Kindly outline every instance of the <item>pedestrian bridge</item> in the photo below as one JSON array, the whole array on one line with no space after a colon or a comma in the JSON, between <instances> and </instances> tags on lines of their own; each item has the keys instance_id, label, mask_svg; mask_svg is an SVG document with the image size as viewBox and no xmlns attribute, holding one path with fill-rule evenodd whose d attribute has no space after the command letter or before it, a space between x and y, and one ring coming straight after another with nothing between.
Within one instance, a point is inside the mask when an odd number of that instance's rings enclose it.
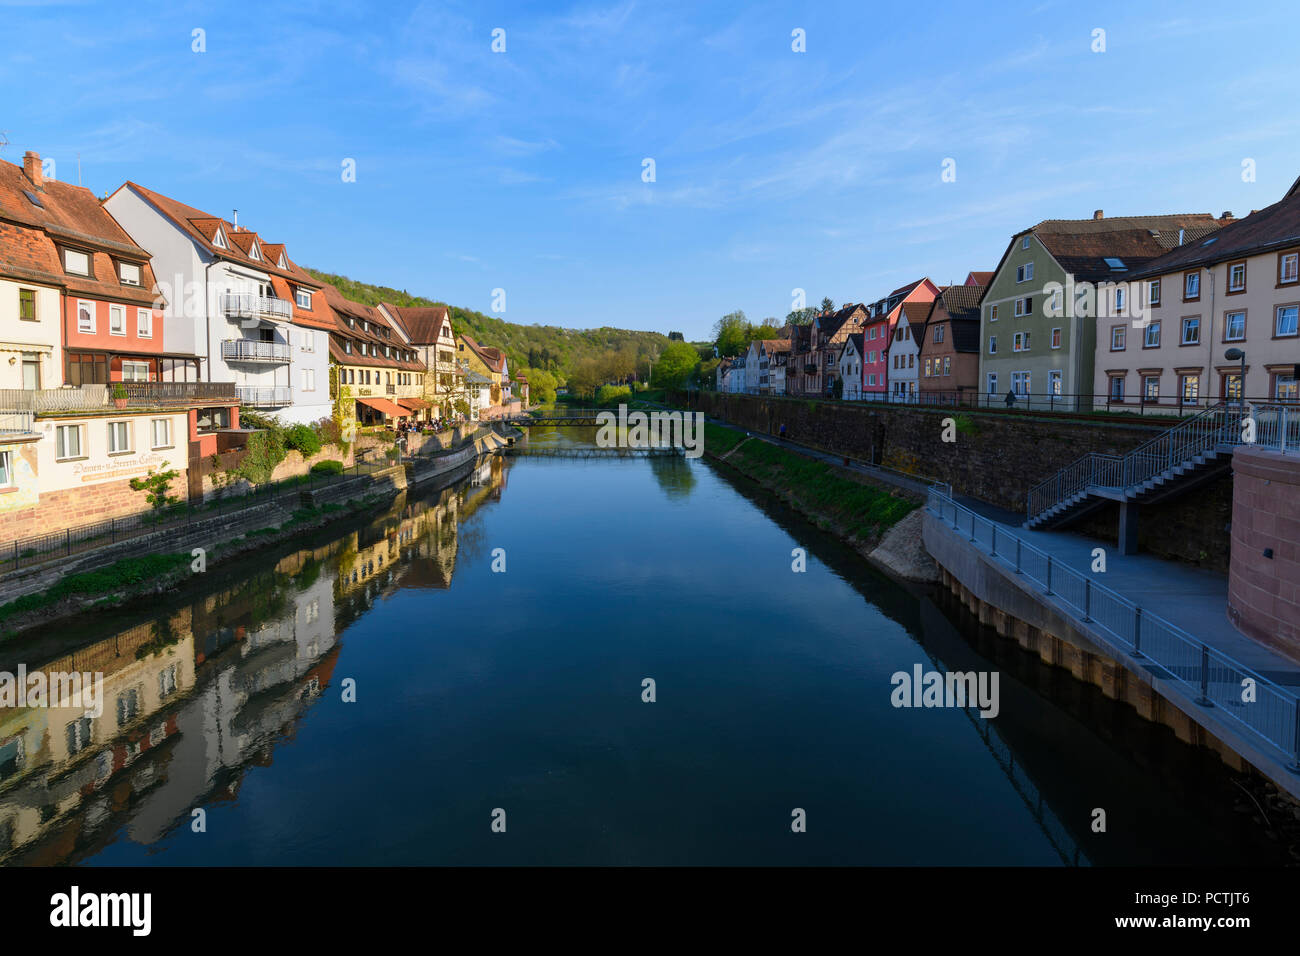
<instances>
[{"instance_id":1,"label":"pedestrian bridge","mask_svg":"<svg viewBox=\"0 0 1300 956\"><path fill-rule=\"evenodd\" d=\"M564 425L596 427L599 423L596 417L603 411L613 415L617 413L609 409L585 409L562 408L558 409L541 409L509 416L496 420L517 427L526 427L530 425L541 425L560 426Z\"/></svg>"},{"instance_id":2,"label":"pedestrian bridge","mask_svg":"<svg viewBox=\"0 0 1300 956\"><path fill-rule=\"evenodd\" d=\"M518 457L558 458L564 459L643 458L672 457L680 457L684 455L684 449L673 446L645 447L611 447L607 448L586 446L562 447L530 447L526 444L516 444L507 447L504 451L507 455Z\"/></svg>"}]
</instances>

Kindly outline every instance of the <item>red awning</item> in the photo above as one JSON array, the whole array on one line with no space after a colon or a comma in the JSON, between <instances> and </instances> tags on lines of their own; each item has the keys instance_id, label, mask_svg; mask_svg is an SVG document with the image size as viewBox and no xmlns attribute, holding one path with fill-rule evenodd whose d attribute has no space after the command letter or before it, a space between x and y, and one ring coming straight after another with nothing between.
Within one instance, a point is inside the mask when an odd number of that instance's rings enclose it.
<instances>
[{"instance_id":1,"label":"red awning","mask_svg":"<svg viewBox=\"0 0 1300 956\"><path fill-rule=\"evenodd\" d=\"M396 400L397 404L410 409L414 411L418 411L432 407L430 402L417 398L400 398Z\"/></svg>"},{"instance_id":2,"label":"red awning","mask_svg":"<svg viewBox=\"0 0 1300 956\"><path fill-rule=\"evenodd\" d=\"M387 417L408 417L412 415L411 411L383 398L364 398L358 397L356 401L364 404L382 413Z\"/></svg>"}]
</instances>

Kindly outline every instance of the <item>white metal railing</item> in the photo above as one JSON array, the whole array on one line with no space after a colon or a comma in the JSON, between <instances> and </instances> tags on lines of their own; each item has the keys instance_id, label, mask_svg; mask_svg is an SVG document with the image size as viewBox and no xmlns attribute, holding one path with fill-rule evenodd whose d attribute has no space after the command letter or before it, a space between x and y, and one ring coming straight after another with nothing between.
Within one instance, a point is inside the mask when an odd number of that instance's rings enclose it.
<instances>
[{"instance_id":1,"label":"white metal railing","mask_svg":"<svg viewBox=\"0 0 1300 956\"><path fill-rule=\"evenodd\" d=\"M28 410L11 410L7 411L0 411L0 434L10 435L34 433L34 426L35 412Z\"/></svg>"},{"instance_id":2,"label":"white metal railing","mask_svg":"<svg viewBox=\"0 0 1300 956\"><path fill-rule=\"evenodd\" d=\"M292 403L291 387L251 387L237 386L236 391L237 397L240 403L252 406L284 406Z\"/></svg>"},{"instance_id":3,"label":"white metal railing","mask_svg":"<svg viewBox=\"0 0 1300 956\"><path fill-rule=\"evenodd\" d=\"M91 384L82 386L45 389L0 389L0 408L17 411L50 412L100 409L108 404L108 386L104 384Z\"/></svg>"},{"instance_id":4,"label":"white metal railing","mask_svg":"<svg viewBox=\"0 0 1300 956\"><path fill-rule=\"evenodd\" d=\"M1028 542L1007 527L987 519L957 503L939 487L929 489L926 509L976 549L1042 590L1042 594L1079 621L1105 633L1133 657L1150 661L1154 675L1177 683L1202 706L1211 707L1290 760L1290 766L1300 771L1300 698L1184 630L1096 581L1091 573L1082 573ZM1242 700L1247 678L1254 682L1255 700Z\"/></svg>"},{"instance_id":5,"label":"white metal railing","mask_svg":"<svg viewBox=\"0 0 1300 956\"><path fill-rule=\"evenodd\" d=\"M287 344L257 341L249 339L234 339L221 342L223 360L288 363L291 358L291 350Z\"/></svg>"},{"instance_id":6,"label":"white metal railing","mask_svg":"<svg viewBox=\"0 0 1300 956\"><path fill-rule=\"evenodd\" d=\"M292 318L292 304L289 300L246 293L228 293L220 295L220 307L225 316L238 317L265 318L286 321Z\"/></svg>"}]
</instances>

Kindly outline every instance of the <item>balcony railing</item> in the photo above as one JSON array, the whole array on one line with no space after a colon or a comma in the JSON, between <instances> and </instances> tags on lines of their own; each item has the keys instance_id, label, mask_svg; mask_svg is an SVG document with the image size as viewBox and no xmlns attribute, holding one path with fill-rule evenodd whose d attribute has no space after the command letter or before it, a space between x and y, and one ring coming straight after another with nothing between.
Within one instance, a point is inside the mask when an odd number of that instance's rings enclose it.
<instances>
[{"instance_id":1,"label":"balcony railing","mask_svg":"<svg viewBox=\"0 0 1300 956\"><path fill-rule=\"evenodd\" d=\"M238 386L236 390L238 401L242 404L257 407L282 407L292 403L291 388L287 387L248 387Z\"/></svg>"},{"instance_id":2,"label":"balcony railing","mask_svg":"<svg viewBox=\"0 0 1300 956\"><path fill-rule=\"evenodd\" d=\"M396 386L392 385L386 385L386 394L391 395L396 395L397 391Z\"/></svg>"},{"instance_id":3,"label":"balcony railing","mask_svg":"<svg viewBox=\"0 0 1300 956\"><path fill-rule=\"evenodd\" d=\"M227 293L220 296L220 308L227 317L267 319L278 321L289 321L292 316L292 304L289 300L252 294Z\"/></svg>"},{"instance_id":4,"label":"balcony railing","mask_svg":"<svg viewBox=\"0 0 1300 956\"><path fill-rule=\"evenodd\" d=\"M18 435L34 433L34 421L35 413L31 411L2 411L0 415L0 435Z\"/></svg>"},{"instance_id":5,"label":"balcony railing","mask_svg":"<svg viewBox=\"0 0 1300 956\"><path fill-rule=\"evenodd\" d=\"M221 344L222 359L229 361L266 362L271 363L288 363L291 359L291 350L287 344L264 342L246 339L225 340Z\"/></svg>"},{"instance_id":6,"label":"balcony railing","mask_svg":"<svg viewBox=\"0 0 1300 956\"><path fill-rule=\"evenodd\" d=\"M184 405L233 403L237 401L235 384L227 382L122 382L128 394L128 406L149 405Z\"/></svg>"}]
</instances>

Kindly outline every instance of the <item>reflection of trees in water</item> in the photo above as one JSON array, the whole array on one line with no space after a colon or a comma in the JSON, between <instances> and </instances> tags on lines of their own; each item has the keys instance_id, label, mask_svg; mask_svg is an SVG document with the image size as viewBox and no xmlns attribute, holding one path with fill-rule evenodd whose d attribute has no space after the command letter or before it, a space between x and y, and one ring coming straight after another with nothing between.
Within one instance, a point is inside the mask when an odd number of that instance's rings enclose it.
<instances>
[{"instance_id":1,"label":"reflection of trees in water","mask_svg":"<svg viewBox=\"0 0 1300 956\"><path fill-rule=\"evenodd\" d=\"M653 473L660 487L670 499L680 499L688 497L696 485L696 478L688 460L680 457L653 457L648 459Z\"/></svg>"}]
</instances>

